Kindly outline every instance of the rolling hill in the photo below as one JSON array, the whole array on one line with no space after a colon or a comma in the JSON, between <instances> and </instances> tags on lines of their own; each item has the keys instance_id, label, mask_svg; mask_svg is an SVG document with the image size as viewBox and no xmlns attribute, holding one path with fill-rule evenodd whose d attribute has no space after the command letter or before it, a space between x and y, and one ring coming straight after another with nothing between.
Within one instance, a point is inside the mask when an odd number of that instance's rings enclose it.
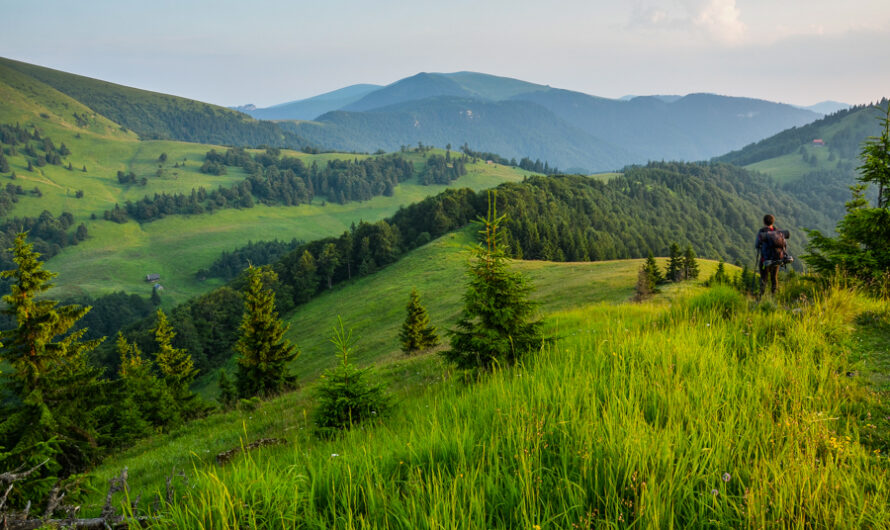
<instances>
[{"instance_id":1,"label":"rolling hill","mask_svg":"<svg viewBox=\"0 0 890 530\"><path fill-rule=\"evenodd\" d=\"M286 129L315 143L345 149L372 151L378 148L389 150L419 142L441 146L470 144L473 149L498 153L503 156L539 158L563 168L586 170L609 170L650 160L703 160L747 144L793 126L803 125L821 116L811 111L760 100L704 94L664 97L656 96L614 100L503 77L471 72L446 73L420 73L367 93L362 98L316 117L314 122L291 123ZM249 111L254 115L274 119L288 119L284 113L276 114L272 108Z\"/></svg>"},{"instance_id":2,"label":"rolling hill","mask_svg":"<svg viewBox=\"0 0 890 530\"><path fill-rule=\"evenodd\" d=\"M144 139L165 139L212 144L235 145L247 147L266 146L300 148L308 145L305 140L282 130L273 123L258 121L233 110L188 99L137 89L4 58L0 58L0 79L5 80L15 72L54 89L90 108L94 112L137 134Z\"/></svg>"},{"instance_id":3,"label":"rolling hill","mask_svg":"<svg viewBox=\"0 0 890 530\"><path fill-rule=\"evenodd\" d=\"M338 204L319 194L311 203L295 207L259 204L251 208L229 208L199 215L172 215L150 223L114 223L103 219L103 211L158 194L188 194L195 188L232 188L248 176L244 169L232 166L221 176L200 171L208 150L224 152L226 147L181 141L140 139L135 127L126 127L75 98L82 97L99 108L120 103L121 109L108 112L129 121L129 114L150 116L152 126L172 134L163 118L148 110L168 104L170 113L188 115L190 108L213 123L208 130L232 131L233 119L250 128L267 126L238 113L179 98L140 91L2 59L0 63L0 124L19 124L27 130L33 155L25 153L25 143L1 145L10 169L0 177L23 190L2 221L25 217L37 218L45 211L54 216L70 211L74 227L83 223L89 235L86 240L54 251L50 266L60 274L54 296L100 295L120 290L147 296L152 286L144 281L147 274L161 274L165 308L220 285L213 280L203 282L195 279L195 271L207 266L223 252L260 239L307 240L341 233L356 221L373 221L393 214L398 208L444 190L444 185L420 185L415 178L401 183L390 196L379 195L368 201ZM467 165L467 173L456 184L481 189L525 177L530 173L504 166L494 167L481 162ZM307 167L315 163L323 167L333 160L363 160L367 155L327 153L313 154L284 150L282 156L298 159ZM44 155L41 144L29 136L36 129L58 149L63 144L71 153L60 157L59 164L36 165ZM404 153L419 173L424 170L425 156L417 153ZM121 183L117 173L133 174L135 182ZM28 191L37 186L41 196ZM54 88L59 83L67 92Z\"/></svg>"},{"instance_id":4,"label":"rolling hill","mask_svg":"<svg viewBox=\"0 0 890 530\"><path fill-rule=\"evenodd\" d=\"M412 286L417 288L434 324L442 331L453 326L460 310L462 289L458 287L467 256L466 249L474 240L472 230L464 229L444 236L412 252L395 264L324 294L283 317L292 326L286 337L298 345L302 353L291 365L304 388L316 380L322 371L335 365L336 360L328 340L331 328L339 315L359 340L354 358L359 365L379 367L384 379L395 386L400 397L417 393L440 378L439 373L444 367L436 355L406 356L399 350L398 331L404 319L405 308ZM150 485L153 481L161 480L172 464L183 469L192 462L208 463L220 451L237 445L239 437L278 436L294 429L294 421L302 417L309 393L303 390L263 404L260 409L242 416L239 412L211 416L167 437L159 437L147 440L104 464L99 476L116 472L121 465L128 466L136 484ZM545 315L592 304L614 305L627 301L632 295L637 272L643 260L625 260L602 262L563 263L518 260L512 266L530 276L535 286L533 297L540 304L540 314ZM216 372L199 380L201 394L212 399L217 395ZM718 263L700 259L703 279L713 273ZM665 288L671 298L687 289L690 285L671 285ZM235 365L231 361L225 368L231 370Z\"/></svg>"}]
</instances>

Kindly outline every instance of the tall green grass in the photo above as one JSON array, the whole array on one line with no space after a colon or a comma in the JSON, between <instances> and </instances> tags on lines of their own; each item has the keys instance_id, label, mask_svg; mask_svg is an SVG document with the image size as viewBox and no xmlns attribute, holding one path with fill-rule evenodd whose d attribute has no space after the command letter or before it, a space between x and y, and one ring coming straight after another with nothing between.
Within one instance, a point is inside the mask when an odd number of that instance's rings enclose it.
<instances>
[{"instance_id":1,"label":"tall green grass","mask_svg":"<svg viewBox=\"0 0 890 530\"><path fill-rule=\"evenodd\" d=\"M887 304L864 299L848 291L836 290L797 311L764 312L710 292L687 295L670 304L596 305L554 314L548 321L553 340L525 365L491 374L470 385L452 379L401 405L396 416L374 428L357 430L335 441L319 442L298 434L287 447L249 454L224 467L195 468L189 486L180 488L176 502L161 512L160 526L183 528L647 528L698 527L882 528L890 518L888 461L861 441L865 413L877 398L844 372L849 369L853 322L860 312L887 312Z\"/></svg>"}]
</instances>

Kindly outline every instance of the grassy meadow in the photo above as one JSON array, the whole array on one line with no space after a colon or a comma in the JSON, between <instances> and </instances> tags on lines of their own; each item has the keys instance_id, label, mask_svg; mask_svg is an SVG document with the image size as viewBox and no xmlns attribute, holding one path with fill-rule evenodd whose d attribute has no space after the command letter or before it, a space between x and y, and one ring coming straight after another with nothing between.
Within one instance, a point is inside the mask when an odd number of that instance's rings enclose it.
<instances>
[{"instance_id":1,"label":"grassy meadow","mask_svg":"<svg viewBox=\"0 0 890 530\"><path fill-rule=\"evenodd\" d=\"M317 443L307 435L312 404L311 389L321 371L337 362L327 338L338 314L359 339L354 358L360 365L376 365L378 378L387 384L398 401L417 399L439 389L450 376L447 368L433 351L417 356L405 356L399 349L397 335L405 314L405 307L411 287L417 287L435 325L442 329L453 325L460 309L466 253L461 251L471 242L471 232L466 230L439 239L415 251L374 275L351 282L313 300L285 318L292 326L287 336L299 345L303 354L291 366L300 377L301 389L253 407L216 414L182 427L167 435L158 435L108 459L96 473L100 485L124 466L128 467L133 489L147 495L161 486L171 469L211 469L216 453L238 446L241 440L251 441L259 438L281 437L307 444ZM514 267L528 274L536 287L534 295L553 335L561 334L564 326L559 311L595 303L605 308L626 302L632 294L637 271L643 260L585 263L515 262ZM689 284L666 286L660 299L663 303L695 288ZM202 381L205 398L216 396L216 374L210 374ZM711 274L717 265L713 262L700 261L703 278Z\"/></svg>"},{"instance_id":2,"label":"grassy meadow","mask_svg":"<svg viewBox=\"0 0 890 530\"><path fill-rule=\"evenodd\" d=\"M640 305L601 301L547 314L545 323L550 340L527 363L468 382L454 375L433 355L400 360L381 371L384 380L400 380L395 413L379 425L357 429L336 440L318 441L307 434L310 400L299 392L265 403L255 410L213 416L162 442L160 437L105 464L98 474L101 478L128 464L135 494L151 484L162 491L164 470L174 463L187 470L188 483L177 477L176 502L161 512L157 527L204 528L654 528L686 527L881 528L890 516L890 460L886 376L872 372L887 363L890 305L838 288L788 309L770 301L754 304L731 289L685 286ZM251 452L223 466L209 463L222 438L233 447L269 435L287 437L287 445Z\"/></svg>"},{"instance_id":3,"label":"grassy meadow","mask_svg":"<svg viewBox=\"0 0 890 530\"><path fill-rule=\"evenodd\" d=\"M809 145L804 147L807 156L816 156L816 165L804 161L802 155L797 152L769 159L746 166L747 169L767 174L779 183L791 182L800 178L807 173L821 169L835 168L836 163L828 160L830 152L827 148Z\"/></svg>"}]
</instances>

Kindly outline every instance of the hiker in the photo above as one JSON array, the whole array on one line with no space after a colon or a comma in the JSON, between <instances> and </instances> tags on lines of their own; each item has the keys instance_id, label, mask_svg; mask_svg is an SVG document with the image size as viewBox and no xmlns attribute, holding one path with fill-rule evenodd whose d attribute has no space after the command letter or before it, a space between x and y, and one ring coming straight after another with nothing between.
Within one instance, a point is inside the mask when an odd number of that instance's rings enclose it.
<instances>
[{"instance_id":1,"label":"hiker","mask_svg":"<svg viewBox=\"0 0 890 530\"><path fill-rule=\"evenodd\" d=\"M770 285L771 293L775 295L778 285L778 275L779 267L785 263L786 251L786 244L785 240L787 231L780 231L774 227L775 217L767 213L763 219L764 226L758 231L755 244L757 251L757 260L760 273L760 296L764 294L768 281Z\"/></svg>"}]
</instances>

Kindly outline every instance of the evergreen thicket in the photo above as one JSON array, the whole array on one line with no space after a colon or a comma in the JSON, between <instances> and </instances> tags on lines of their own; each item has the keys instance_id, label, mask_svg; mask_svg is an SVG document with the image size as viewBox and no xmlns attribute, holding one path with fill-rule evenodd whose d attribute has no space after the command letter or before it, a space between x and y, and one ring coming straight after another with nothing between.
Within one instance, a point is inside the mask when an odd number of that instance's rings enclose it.
<instances>
[{"instance_id":1,"label":"evergreen thicket","mask_svg":"<svg viewBox=\"0 0 890 530\"><path fill-rule=\"evenodd\" d=\"M428 314L425 308L421 305L419 295L416 289L412 288L408 305L406 319L402 326L399 337L402 347L402 351L407 354L433 347L439 343L439 339L435 327L431 325Z\"/></svg>"},{"instance_id":2,"label":"evergreen thicket","mask_svg":"<svg viewBox=\"0 0 890 530\"><path fill-rule=\"evenodd\" d=\"M809 232L811 240L804 258L814 271L826 277L841 272L874 291L884 295L890 294L890 103L886 103L881 120L881 134L870 138L864 144L860 155L862 162L859 179L862 184L852 187L853 197L846 205L847 213L837 226L838 237L830 237L817 230ZM869 207L865 193L869 183L877 187L876 207Z\"/></svg>"},{"instance_id":3,"label":"evergreen thicket","mask_svg":"<svg viewBox=\"0 0 890 530\"><path fill-rule=\"evenodd\" d=\"M4 271L1 277L12 279L11 292L2 298L5 304L4 314L14 317L18 327L0 333L0 360L11 365L12 371L2 374L0 409L0 468L14 469L20 466L30 468L46 460L46 464L12 494L12 505L21 505L25 499L41 498L46 495L59 478L82 470L98 458L99 427L95 410L102 404L105 390L99 380L100 372L89 363L88 355L102 340L83 340L84 331L71 331L76 322L91 309L75 305L59 306L56 301L40 297L53 285L49 281L56 275L44 269L39 254L25 241L26 233L20 233L15 239L12 251L16 269Z\"/></svg>"}]
</instances>

